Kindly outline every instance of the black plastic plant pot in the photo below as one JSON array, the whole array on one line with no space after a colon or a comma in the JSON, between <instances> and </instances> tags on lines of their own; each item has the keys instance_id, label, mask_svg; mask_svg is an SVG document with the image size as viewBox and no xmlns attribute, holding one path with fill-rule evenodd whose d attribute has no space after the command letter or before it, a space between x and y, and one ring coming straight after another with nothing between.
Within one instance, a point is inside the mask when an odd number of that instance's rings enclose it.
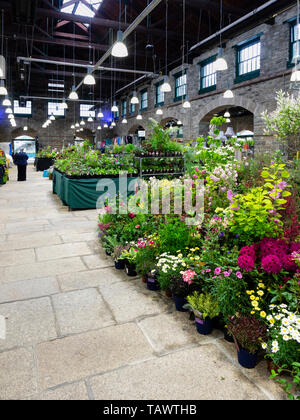
<instances>
[{"instance_id":1,"label":"black plastic plant pot","mask_svg":"<svg viewBox=\"0 0 300 420\"><path fill-rule=\"evenodd\" d=\"M123 270L125 267L125 261L123 260L119 260L115 261L115 268L118 270Z\"/></svg>"},{"instance_id":2,"label":"black plastic plant pot","mask_svg":"<svg viewBox=\"0 0 300 420\"><path fill-rule=\"evenodd\" d=\"M175 305L177 311L183 312L187 312L187 309L183 308L184 305L188 303L187 302L185 298L177 296L174 295L173 297Z\"/></svg>"},{"instance_id":3,"label":"black plastic plant pot","mask_svg":"<svg viewBox=\"0 0 300 420\"><path fill-rule=\"evenodd\" d=\"M160 290L160 286L159 282L156 281L154 277L148 276L147 277L147 288L152 291L156 291Z\"/></svg>"},{"instance_id":4,"label":"black plastic plant pot","mask_svg":"<svg viewBox=\"0 0 300 420\"><path fill-rule=\"evenodd\" d=\"M240 347L239 351L238 352L238 361L241 366L247 369L254 369L257 364L257 352L253 354L246 350Z\"/></svg>"},{"instance_id":5,"label":"black plastic plant pot","mask_svg":"<svg viewBox=\"0 0 300 420\"><path fill-rule=\"evenodd\" d=\"M223 331L224 333L224 339L228 342L230 343L234 343L234 340L232 336L230 335L229 334L227 328L226 330L226 326Z\"/></svg>"},{"instance_id":6,"label":"black plastic plant pot","mask_svg":"<svg viewBox=\"0 0 300 420\"><path fill-rule=\"evenodd\" d=\"M133 263L130 263L126 262L125 266L125 270L127 275L132 277L137 276L136 267L137 266Z\"/></svg>"},{"instance_id":7,"label":"black plastic plant pot","mask_svg":"<svg viewBox=\"0 0 300 420\"><path fill-rule=\"evenodd\" d=\"M106 255L111 256L111 252L110 252L106 250L105 251Z\"/></svg>"},{"instance_id":8,"label":"black plastic plant pot","mask_svg":"<svg viewBox=\"0 0 300 420\"><path fill-rule=\"evenodd\" d=\"M195 321L197 330L199 334L204 335L210 335L213 329L213 323L212 319L208 318L204 319L204 320L197 317L196 316Z\"/></svg>"}]
</instances>

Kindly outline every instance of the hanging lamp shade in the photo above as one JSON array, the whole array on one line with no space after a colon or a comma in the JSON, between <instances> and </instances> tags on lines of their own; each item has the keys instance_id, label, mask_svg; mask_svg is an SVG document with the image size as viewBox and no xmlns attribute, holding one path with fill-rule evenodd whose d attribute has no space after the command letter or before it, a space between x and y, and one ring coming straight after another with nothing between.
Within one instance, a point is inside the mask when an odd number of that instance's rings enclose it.
<instances>
[{"instance_id":1,"label":"hanging lamp shade","mask_svg":"<svg viewBox=\"0 0 300 420\"><path fill-rule=\"evenodd\" d=\"M76 122L75 127L77 128L81 127L80 126L78 122Z\"/></svg>"},{"instance_id":2,"label":"hanging lamp shade","mask_svg":"<svg viewBox=\"0 0 300 420\"><path fill-rule=\"evenodd\" d=\"M128 122L126 118L124 117L122 121L122 124L127 124Z\"/></svg>"},{"instance_id":3,"label":"hanging lamp shade","mask_svg":"<svg viewBox=\"0 0 300 420\"><path fill-rule=\"evenodd\" d=\"M234 97L234 95L231 89L227 89L224 94L223 97L227 99L230 99Z\"/></svg>"},{"instance_id":4,"label":"hanging lamp shade","mask_svg":"<svg viewBox=\"0 0 300 420\"><path fill-rule=\"evenodd\" d=\"M28 127L25 125L23 129L24 131L28 131Z\"/></svg>"},{"instance_id":5,"label":"hanging lamp shade","mask_svg":"<svg viewBox=\"0 0 300 420\"><path fill-rule=\"evenodd\" d=\"M50 120L53 121L55 120L55 115L54 117L53 112L50 117Z\"/></svg>"},{"instance_id":6,"label":"hanging lamp shade","mask_svg":"<svg viewBox=\"0 0 300 420\"><path fill-rule=\"evenodd\" d=\"M169 82L169 79L167 75L165 75L164 78L164 82L161 87L161 92L166 93L171 92L171 86Z\"/></svg>"},{"instance_id":7,"label":"hanging lamp shade","mask_svg":"<svg viewBox=\"0 0 300 420\"><path fill-rule=\"evenodd\" d=\"M91 114L88 119L88 122L93 122L94 121L92 117L91 118Z\"/></svg>"},{"instance_id":8,"label":"hanging lamp shade","mask_svg":"<svg viewBox=\"0 0 300 420\"><path fill-rule=\"evenodd\" d=\"M187 109L191 108L191 103L187 100L183 103L182 107L183 105L183 108Z\"/></svg>"},{"instance_id":9,"label":"hanging lamp shade","mask_svg":"<svg viewBox=\"0 0 300 420\"><path fill-rule=\"evenodd\" d=\"M78 100L78 95L75 89L75 87L73 84L72 89L72 90L69 96L69 99L72 100Z\"/></svg>"},{"instance_id":10,"label":"hanging lamp shade","mask_svg":"<svg viewBox=\"0 0 300 420\"><path fill-rule=\"evenodd\" d=\"M81 131L85 130L81 127L80 130Z\"/></svg>"},{"instance_id":11,"label":"hanging lamp shade","mask_svg":"<svg viewBox=\"0 0 300 420\"><path fill-rule=\"evenodd\" d=\"M180 119L179 121L178 119L177 124L179 126L183 125Z\"/></svg>"},{"instance_id":12,"label":"hanging lamp shade","mask_svg":"<svg viewBox=\"0 0 300 420\"><path fill-rule=\"evenodd\" d=\"M99 130L101 130L102 129L100 125L96 128Z\"/></svg>"},{"instance_id":13,"label":"hanging lamp shade","mask_svg":"<svg viewBox=\"0 0 300 420\"><path fill-rule=\"evenodd\" d=\"M123 58L128 56L128 50L124 42L123 41L123 35L122 31L118 31L117 34L117 40L113 46L111 54L112 54L112 56L120 58Z\"/></svg>"},{"instance_id":14,"label":"hanging lamp shade","mask_svg":"<svg viewBox=\"0 0 300 420\"><path fill-rule=\"evenodd\" d=\"M85 124L84 120L81 120L80 125L82 126L86 125Z\"/></svg>"},{"instance_id":15,"label":"hanging lamp shade","mask_svg":"<svg viewBox=\"0 0 300 420\"><path fill-rule=\"evenodd\" d=\"M66 102L65 98L63 98L63 103L62 101L61 108L64 109L68 109L68 106Z\"/></svg>"},{"instance_id":16,"label":"hanging lamp shade","mask_svg":"<svg viewBox=\"0 0 300 420\"><path fill-rule=\"evenodd\" d=\"M5 113L8 114L13 114L13 112L12 108L8 107L7 109L6 107Z\"/></svg>"},{"instance_id":17,"label":"hanging lamp shade","mask_svg":"<svg viewBox=\"0 0 300 420\"><path fill-rule=\"evenodd\" d=\"M88 72L83 81L84 84L87 85L95 85L96 83L94 76L93 76L91 68L89 66L88 71Z\"/></svg>"},{"instance_id":18,"label":"hanging lamp shade","mask_svg":"<svg viewBox=\"0 0 300 420\"><path fill-rule=\"evenodd\" d=\"M219 48L218 51L218 56L214 64L214 70L217 71L223 71L228 69L228 65L227 62L224 57L224 53L223 48Z\"/></svg>"},{"instance_id":19,"label":"hanging lamp shade","mask_svg":"<svg viewBox=\"0 0 300 420\"><path fill-rule=\"evenodd\" d=\"M2 95L6 96L8 93L4 83L4 80L0 80L0 95Z\"/></svg>"},{"instance_id":20,"label":"hanging lamp shade","mask_svg":"<svg viewBox=\"0 0 300 420\"><path fill-rule=\"evenodd\" d=\"M230 123L231 121L230 117L229 119L228 117L226 120L226 123Z\"/></svg>"},{"instance_id":21,"label":"hanging lamp shade","mask_svg":"<svg viewBox=\"0 0 300 420\"><path fill-rule=\"evenodd\" d=\"M0 78L2 79L6 79L6 64L5 57L2 55L0 55Z\"/></svg>"},{"instance_id":22,"label":"hanging lamp shade","mask_svg":"<svg viewBox=\"0 0 300 420\"><path fill-rule=\"evenodd\" d=\"M113 121L111 124L112 127L115 127L116 125L117 124Z\"/></svg>"},{"instance_id":23,"label":"hanging lamp shade","mask_svg":"<svg viewBox=\"0 0 300 420\"><path fill-rule=\"evenodd\" d=\"M75 129L75 125L73 125L75 124L71 125L71 129Z\"/></svg>"},{"instance_id":24,"label":"hanging lamp shade","mask_svg":"<svg viewBox=\"0 0 300 420\"><path fill-rule=\"evenodd\" d=\"M100 110L97 116L99 118L103 118L104 116L101 110Z\"/></svg>"},{"instance_id":25,"label":"hanging lamp shade","mask_svg":"<svg viewBox=\"0 0 300 420\"><path fill-rule=\"evenodd\" d=\"M293 82L300 82L300 69L299 71L296 67L292 72L290 81Z\"/></svg>"},{"instance_id":26,"label":"hanging lamp shade","mask_svg":"<svg viewBox=\"0 0 300 420\"><path fill-rule=\"evenodd\" d=\"M133 93L133 95L131 99L130 103L136 105L134 104L139 104L139 99L138 99L136 90L134 90Z\"/></svg>"},{"instance_id":27,"label":"hanging lamp shade","mask_svg":"<svg viewBox=\"0 0 300 420\"><path fill-rule=\"evenodd\" d=\"M16 123L15 120L11 120L11 123L12 127L16 127Z\"/></svg>"},{"instance_id":28,"label":"hanging lamp shade","mask_svg":"<svg viewBox=\"0 0 300 420\"><path fill-rule=\"evenodd\" d=\"M7 106L11 107L11 105L12 105L10 100L7 96L3 101L2 104L3 106Z\"/></svg>"},{"instance_id":29,"label":"hanging lamp shade","mask_svg":"<svg viewBox=\"0 0 300 420\"><path fill-rule=\"evenodd\" d=\"M112 112L118 112L118 108L116 104L116 102L115 100L111 109Z\"/></svg>"},{"instance_id":30,"label":"hanging lamp shade","mask_svg":"<svg viewBox=\"0 0 300 420\"><path fill-rule=\"evenodd\" d=\"M106 128L108 128L108 126L106 122L103 127Z\"/></svg>"},{"instance_id":31,"label":"hanging lamp shade","mask_svg":"<svg viewBox=\"0 0 300 420\"><path fill-rule=\"evenodd\" d=\"M224 118L230 118L231 115L230 115L229 111L226 111L224 114Z\"/></svg>"},{"instance_id":32,"label":"hanging lamp shade","mask_svg":"<svg viewBox=\"0 0 300 420\"><path fill-rule=\"evenodd\" d=\"M9 114L8 117L8 119L14 119L14 115L13 114Z\"/></svg>"},{"instance_id":33,"label":"hanging lamp shade","mask_svg":"<svg viewBox=\"0 0 300 420\"><path fill-rule=\"evenodd\" d=\"M143 119L141 114L138 114L136 118L138 120L142 120Z\"/></svg>"},{"instance_id":34,"label":"hanging lamp shade","mask_svg":"<svg viewBox=\"0 0 300 420\"><path fill-rule=\"evenodd\" d=\"M156 112L156 115L163 115L163 110L160 108L158 108Z\"/></svg>"}]
</instances>

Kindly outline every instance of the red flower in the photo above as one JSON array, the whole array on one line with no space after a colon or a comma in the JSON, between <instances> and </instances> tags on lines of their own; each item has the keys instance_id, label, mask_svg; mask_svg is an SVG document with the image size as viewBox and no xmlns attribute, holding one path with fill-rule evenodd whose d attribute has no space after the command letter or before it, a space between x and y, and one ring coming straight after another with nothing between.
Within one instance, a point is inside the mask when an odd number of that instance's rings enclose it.
<instances>
[{"instance_id":1,"label":"red flower","mask_svg":"<svg viewBox=\"0 0 300 420\"><path fill-rule=\"evenodd\" d=\"M282 266L280 259L275 255L268 255L262 258L262 267L267 273L271 273L276 274L280 273Z\"/></svg>"}]
</instances>

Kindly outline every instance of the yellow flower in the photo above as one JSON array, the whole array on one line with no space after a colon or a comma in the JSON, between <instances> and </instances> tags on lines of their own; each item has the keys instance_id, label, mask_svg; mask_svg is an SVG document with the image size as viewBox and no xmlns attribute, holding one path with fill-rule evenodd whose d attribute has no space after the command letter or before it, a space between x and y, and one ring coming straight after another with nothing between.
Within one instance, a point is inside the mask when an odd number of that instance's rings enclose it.
<instances>
[{"instance_id":1,"label":"yellow flower","mask_svg":"<svg viewBox=\"0 0 300 420\"><path fill-rule=\"evenodd\" d=\"M178 257L181 258L183 257L183 254L179 253L181 254L178 254Z\"/></svg>"},{"instance_id":2,"label":"yellow flower","mask_svg":"<svg viewBox=\"0 0 300 420\"><path fill-rule=\"evenodd\" d=\"M199 261L198 260L201 258L199 256L195 256L195 260Z\"/></svg>"},{"instance_id":3,"label":"yellow flower","mask_svg":"<svg viewBox=\"0 0 300 420\"><path fill-rule=\"evenodd\" d=\"M195 250L199 250L198 246L197 248L196 246Z\"/></svg>"},{"instance_id":4,"label":"yellow flower","mask_svg":"<svg viewBox=\"0 0 300 420\"><path fill-rule=\"evenodd\" d=\"M261 317L264 318L266 317L266 313L263 311L261 311L260 314Z\"/></svg>"},{"instance_id":5,"label":"yellow flower","mask_svg":"<svg viewBox=\"0 0 300 420\"><path fill-rule=\"evenodd\" d=\"M259 283L258 285L259 287L264 289L265 287L266 286L262 283Z\"/></svg>"},{"instance_id":6,"label":"yellow flower","mask_svg":"<svg viewBox=\"0 0 300 420\"><path fill-rule=\"evenodd\" d=\"M260 290L256 293L260 296L263 296L264 294L265 293L261 290Z\"/></svg>"},{"instance_id":7,"label":"yellow flower","mask_svg":"<svg viewBox=\"0 0 300 420\"><path fill-rule=\"evenodd\" d=\"M254 302L253 300L251 304L253 305L251 306L258 307L258 303L255 299Z\"/></svg>"},{"instance_id":8,"label":"yellow flower","mask_svg":"<svg viewBox=\"0 0 300 420\"><path fill-rule=\"evenodd\" d=\"M260 311L261 309L258 307L255 308L256 311Z\"/></svg>"},{"instance_id":9,"label":"yellow flower","mask_svg":"<svg viewBox=\"0 0 300 420\"><path fill-rule=\"evenodd\" d=\"M258 301L259 299L259 297L255 297L255 300Z\"/></svg>"},{"instance_id":10,"label":"yellow flower","mask_svg":"<svg viewBox=\"0 0 300 420\"><path fill-rule=\"evenodd\" d=\"M252 301L255 300L255 296L251 295L250 298Z\"/></svg>"},{"instance_id":11,"label":"yellow flower","mask_svg":"<svg viewBox=\"0 0 300 420\"><path fill-rule=\"evenodd\" d=\"M251 311L252 316L254 313L255 315L255 311Z\"/></svg>"},{"instance_id":12,"label":"yellow flower","mask_svg":"<svg viewBox=\"0 0 300 420\"><path fill-rule=\"evenodd\" d=\"M274 318L271 318L269 321L270 324L274 324L275 322Z\"/></svg>"}]
</instances>

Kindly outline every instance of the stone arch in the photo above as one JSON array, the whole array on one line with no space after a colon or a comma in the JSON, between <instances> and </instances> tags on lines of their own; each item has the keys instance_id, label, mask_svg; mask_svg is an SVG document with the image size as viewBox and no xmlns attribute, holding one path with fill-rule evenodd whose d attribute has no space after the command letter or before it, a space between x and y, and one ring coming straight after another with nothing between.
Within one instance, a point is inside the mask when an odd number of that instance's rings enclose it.
<instances>
[{"instance_id":1,"label":"stone arch","mask_svg":"<svg viewBox=\"0 0 300 420\"><path fill-rule=\"evenodd\" d=\"M136 133L139 129L144 130L145 130L145 129L142 124L135 124L131 126L128 131L128 135L131 135L136 134Z\"/></svg>"},{"instance_id":2,"label":"stone arch","mask_svg":"<svg viewBox=\"0 0 300 420\"><path fill-rule=\"evenodd\" d=\"M77 133L76 131L75 135L82 138L86 140L88 140L92 142L93 138L93 133L91 129L83 127L85 128L82 129L84 130Z\"/></svg>"},{"instance_id":3,"label":"stone arch","mask_svg":"<svg viewBox=\"0 0 300 420\"><path fill-rule=\"evenodd\" d=\"M254 118L260 118L261 114L264 110L260 104L257 104L250 100L244 97L235 94L234 98L228 99L221 97L215 99L209 102L205 107L201 108L199 115L198 114L199 121L202 121L205 117L207 115L216 109L220 108L229 107L240 107L244 108L249 111L254 115Z\"/></svg>"},{"instance_id":4,"label":"stone arch","mask_svg":"<svg viewBox=\"0 0 300 420\"><path fill-rule=\"evenodd\" d=\"M160 122L160 125L163 127L165 127L166 124L171 121L178 121L178 118L174 117L167 117L163 118Z\"/></svg>"},{"instance_id":5,"label":"stone arch","mask_svg":"<svg viewBox=\"0 0 300 420\"><path fill-rule=\"evenodd\" d=\"M26 131L23 130L23 127L18 127L11 131L11 135L12 139L15 139L17 137L19 137L25 135L32 137L34 140L38 135L38 131L29 126L28 125L28 130Z\"/></svg>"}]
</instances>

